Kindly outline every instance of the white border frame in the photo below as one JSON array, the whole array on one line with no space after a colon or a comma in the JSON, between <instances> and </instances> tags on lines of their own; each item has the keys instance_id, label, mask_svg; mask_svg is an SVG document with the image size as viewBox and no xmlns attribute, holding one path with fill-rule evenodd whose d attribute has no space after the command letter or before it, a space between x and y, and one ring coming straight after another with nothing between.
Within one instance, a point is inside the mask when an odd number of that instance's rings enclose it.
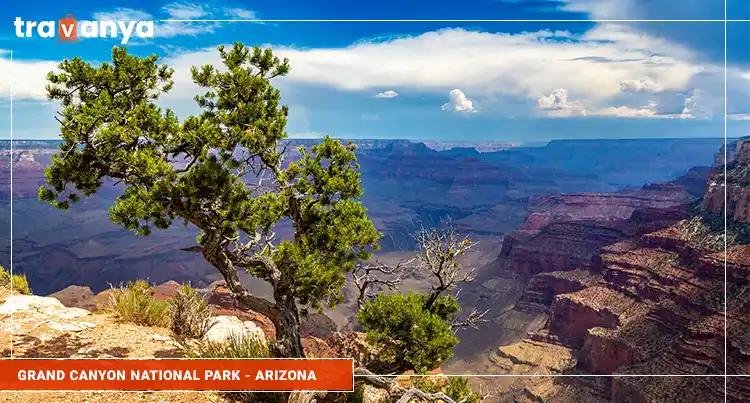
<instances>
[{"instance_id":1,"label":"white border frame","mask_svg":"<svg viewBox=\"0 0 750 403\"><path fill-rule=\"evenodd\" d=\"M583 374L552 374L548 375L534 374L486 374L447 374L413 375L419 377L439 376L480 378L511 377L517 378L578 377L607 377L616 378L639 377L697 377L701 378L724 377L724 402L728 400L728 377L750 377L750 375L727 374L728 329L727 300L727 256L728 246L726 237L727 233L728 215L726 208L727 200L727 125L727 22L750 23L749 19L727 19L727 1L725 0L724 19L682 19L678 20L660 19L636 19L632 20L614 19L583 19L579 20L565 19L433 19L346 19L342 20L320 19L307 20L303 19L162 19L158 22L221 22L225 23L240 22L267 23L307 23L324 22L328 23L381 22L420 22L424 23L439 22L470 23L479 22L512 23L523 22L546 23L562 22L571 23L591 23L614 22L624 23L643 22L724 23L724 181L724 222L725 226L724 253L724 374L611 374L605 375ZM11 209L10 226L10 273L13 274L13 123L13 51L10 50L10 178L10 205ZM10 317L10 359L16 359L13 355L13 316L11 312ZM225 391L171 390L162 392L200 392L209 393L238 391ZM77 390L64 392L118 392L114 390ZM121 358L121 360L158 360L170 358ZM73 358L27 358L34 360L54 359L69 360ZM18 392L55 392L51 390L34 391L27 390ZM379 375L386 377L396 377L400 375ZM353 360L352 358L332 358L334 359ZM92 360L112 358L85 358ZM145 391L120 391L124 392L147 392ZM363 376L353 374L353 378ZM11 297L13 292L11 284Z\"/></svg>"}]
</instances>

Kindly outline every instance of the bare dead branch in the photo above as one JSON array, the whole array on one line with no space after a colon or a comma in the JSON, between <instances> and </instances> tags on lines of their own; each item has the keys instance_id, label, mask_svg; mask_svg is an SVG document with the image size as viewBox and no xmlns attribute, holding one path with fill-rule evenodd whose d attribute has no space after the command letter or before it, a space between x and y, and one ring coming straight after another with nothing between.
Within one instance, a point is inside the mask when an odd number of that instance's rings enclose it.
<instances>
[{"instance_id":1,"label":"bare dead branch","mask_svg":"<svg viewBox=\"0 0 750 403\"><path fill-rule=\"evenodd\" d=\"M474 269L465 270L459 261L460 257L471 251L475 244L468 236L461 234L449 221L447 227L441 228L426 229L423 225L414 236L418 249L416 270L431 276L435 281L432 285L432 292L427 304L429 306L442 294L453 289L460 284L472 281L476 278Z\"/></svg>"},{"instance_id":2,"label":"bare dead branch","mask_svg":"<svg viewBox=\"0 0 750 403\"><path fill-rule=\"evenodd\" d=\"M489 309L481 312L474 308L464 320L460 321L454 321L451 325L451 327L454 331L465 328L469 328L478 329L480 324L483 323L489 322L489 320L483 318L489 311Z\"/></svg>"},{"instance_id":3,"label":"bare dead branch","mask_svg":"<svg viewBox=\"0 0 750 403\"><path fill-rule=\"evenodd\" d=\"M391 291L396 291L398 286L402 282L404 277L408 272L414 259L406 261L399 261L396 266L390 266L378 261L374 263L361 263L356 265L353 274L353 281L358 290L357 303L361 309L365 302L375 297L374 287L380 287L389 289Z\"/></svg>"}]
</instances>

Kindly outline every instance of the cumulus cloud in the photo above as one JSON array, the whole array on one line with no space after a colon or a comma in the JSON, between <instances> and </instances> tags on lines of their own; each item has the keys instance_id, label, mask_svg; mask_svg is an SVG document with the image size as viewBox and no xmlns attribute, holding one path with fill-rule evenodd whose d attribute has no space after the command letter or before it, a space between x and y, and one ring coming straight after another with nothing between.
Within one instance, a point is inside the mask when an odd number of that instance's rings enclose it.
<instances>
[{"instance_id":1,"label":"cumulus cloud","mask_svg":"<svg viewBox=\"0 0 750 403\"><path fill-rule=\"evenodd\" d=\"M341 91L365 91L371 94L391 94L383 88L399 88L439 94L460 88L459 94L470 93L473 100L452 96L445 109L473 111L477 102L481 102L483 111L506 112L508 101L532 114L541 110L553 116L583 116L598 112L621 116L625 109L606 109L626 107L638 114L645 115L651 112L642 112L648 94L656 97L660 108L664 108L666 97L700 88L708 90L693 109L714 110L714 116L723 116L723 96L711 87L723 82L723 66L697 63L691 50L662 39L649 36L625 26L601 24L582 34L546 31L515 33L495 33L450 29L376 41L362 41L340 48L300 48L270 45L280 57L289 57L293 67L289 75L277 81L289 88L325 87ZM190 77L189 67L209 63L220 66L221 62L214 46L170 55L165 60L175 71L175 89L164 98L193 107L192 97L197 92ZM46 66L43 75L33 68L17 69L15 81L35 90L25 93L44 93ZM671 111L655 110L654 115L680 114L680 99ZM749 71L729 69L728 74L744 80ZM750 90L737 87L741 93L734 99L748 99ZM553 89L564 89L565 93L552 93ZM187 28L177 27L175 34Z\"/></svg>"},{"instance_id":2,"label":"cumulus cloud","mask_svg":"<svg viewBox=\"0 0 750 403\"><path fill-rule=\"evenodd\" d=\"M386 90L375 95L376 98L393 98L399 95L396 91L390 90Z\"/></svg>"},{"instance_id":3,"label":"cumulus cloud","mask_svg":"<svg viewBox=\"0 0 750 403\"><path fill-rule=\"evenodd\" d=\"M620 82L620 91L624 93L658 93L662 91L662 86L650 79L641 79L639 80L624 80Z\"/></svg>"},{"instance_id":4,"label":"cumulus cloud","mask_svg":"<svg viewBox=\"0 0 750 403\"><path fill-rule=\"evenodd\" d=\"M568 101L568 95L567 90L563 89L557 89L552 91L549 95L544 95L540 96L537 100L537 105L540 109L547 110L557 110L570 108L570 105Z\"/></svg>"},{"instance_id":5,"label":"cumulus cloud","mask_svg":"<svg viewBox=\"0 0 750 403\"><path fill-rule=\"evenodd\" d=\"M659 113L658 108L659 104L655 101L649 101L647 105L643 106L633 107L626 105L598 107L594 105L587 105L583 102L569 99L568 91L565 89L556 89L549 93L549 95L542 95L537 100L537 107L546 112L548 116L557 117L607 116L612 117L645 118L678 118L685 119L694 118L690 109L694 104L693 98L687 97L684 102L685 106L681 113L675 114L669 114Z\"/></svg>"},{"instance_id":6,"label":"cumulus cloud","mask_svg":"<svg viewBox=\"0 0 750 403\"><path fill-rule=\"evenodd\" d=\"M140 21L153 20L153 15L144 11L127 8L117 8L109 11L97 12L92 14L93 20L130 21Z\"/></svg>"},{"instance_id":7,"label":"cumulus cloud","mask_svg":"<svg viewBox=\"0 0 750 403\"><path fill-rule=\"evenodd\" d=\"M475 112L472 100L471 102L462 91L458 89L452 89L449 94L449 102L442 106L442 110L446 111L461 112Z\"/></svg>"},{"instance_id":8,"label":"cumulus cloud","mask_svg":"<svg viewBox=\"0 0 750 403\"><path fill-rule=\"evenodd\" d=\"M345 48L300 49L285 47L276 48L279 54L291 58L294 68L287 79L297 82L323 84L336 88L353 91L381 87L409 87L424 90L440 91L458 87L465 91L510 94L533 99L550 88L562 87L571 89L588 98L603 99L620 93L620 82L635 77L652 76L666 89L682 89L699 67L681 59L684 51L675 49L657 39L650 40L627 30L602 29L597 27L583 35L546 31L516 34L469 31L462 29L444 29L415 36L397 38L388 41L360 42ZM680 57L663 56L664 62L656 66L649 64L652 52ZM572 38L576 41L562 41L561 38Z\"/></svg>"}]
</instances>

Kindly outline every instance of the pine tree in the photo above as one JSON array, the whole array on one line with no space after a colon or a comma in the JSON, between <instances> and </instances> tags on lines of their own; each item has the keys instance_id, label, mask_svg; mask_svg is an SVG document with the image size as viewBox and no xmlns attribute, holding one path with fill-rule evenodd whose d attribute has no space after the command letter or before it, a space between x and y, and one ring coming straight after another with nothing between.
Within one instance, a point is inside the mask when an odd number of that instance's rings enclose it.
<instances>
[{"instance_id":1,"label":"pine tree","mask_svg":"<svg viewBox=\"0 0 750 403\"><path fill-rule=\"evenodd\" d=\"M307 310L337 305L343 298L341 290L356 261L369 258L380 237L359 200L362 191L353 143L343 144L328 137L311 149L299 148L300 158L287 164L284 160L288 107L280 105L280 94L270 81L289 72L289 62L274 56L271 50L235 43L231 49L218 48L226 72L209 65L191 69L193 81L207 91L195 98L203 113L179 121L174 112L157 107L158 96L173 88L172 71L155 56L142 58L128 53L125 48L113 48L112 62L95 66L78 58L63 61L48 77L47 96L63 105L58 117L62 144L46 173L47 185L40 188L39 198L63 210L84 197L92 196L108 181L123 184L123 192L110 208L110 220L140 235L149 235L153 229L168 229L176 220L200 229L197 245L188 249L198 251L224 278L229 288L244 305L270 318L277 329L276 355L280 357L304 357L300 335L300 315ZM272 285L274 302L252 296L238 279L240 268ZM294 234L288 239L276 240L274 229L285 221L291 222Z\"/></svg>"}]
</instances>

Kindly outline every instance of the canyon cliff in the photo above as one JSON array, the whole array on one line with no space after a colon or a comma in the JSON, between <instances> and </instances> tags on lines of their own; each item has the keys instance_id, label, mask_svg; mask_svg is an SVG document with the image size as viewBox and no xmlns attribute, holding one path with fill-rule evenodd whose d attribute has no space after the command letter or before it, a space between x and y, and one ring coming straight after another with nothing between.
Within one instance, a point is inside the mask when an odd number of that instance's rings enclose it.
<instances>
[{"instance_id":1,"label":"canyon cliff","mask_svg":"<svg viewBox=\"0 0 750 403\"><path fill-rule=\"evenodd\" d=\"M577 203L584 195L542 198L540 213L532 213L527 222L505 240L497 268L524 280L525 287L504 317L536 314L534 323L527 322L525 335L507 340L489 356L489 370L500 374L583 375L567 377L519 378L504 385L501 395L508 401L593 402L647 402L718 401L726 393L728 401L741 402L750 399L750 384L742 378L730 378L725 389L723 377L705 377L726 373L734 375L750 375L750 297L746 294L750 278L750 246L748 242L750 218L750 137L728 144L726 164L722 148L708 176L702 201L672 193L673 203L652 196L650 203L641 203L642 196L655 189L671 192L687 191L684 177L669 185L648 185L636 192L607 196L606 212L586 214L580 212L595 210L594 195L588 195L584 210ZM636 377L647 374L699 376L694 378ZM622 208L622 196L637 200ZM728 214L727 238L724 234L724 211ZM608 378L591 378L584 375L616 375ZM695 185L695 171L691 171L689 182ZM728 201L724 204L725 185ZM565 214L572 209L579 214Z\"/></svg>"}]
</instances>

